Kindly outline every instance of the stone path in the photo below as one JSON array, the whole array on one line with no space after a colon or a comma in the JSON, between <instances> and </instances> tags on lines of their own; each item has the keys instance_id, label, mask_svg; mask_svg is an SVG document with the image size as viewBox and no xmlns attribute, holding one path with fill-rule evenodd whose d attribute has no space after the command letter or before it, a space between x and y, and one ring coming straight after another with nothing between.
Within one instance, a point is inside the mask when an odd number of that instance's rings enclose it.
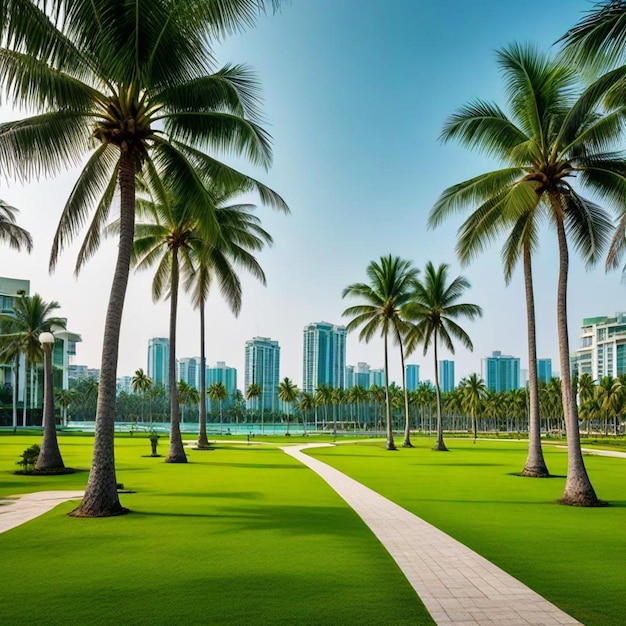
<instances>
[{"instance_id":1,"label":"stone path","mask_svg":"<svg viewBox=\"0 0 626 626\"><path fill-rule=\"evenodd\" d=\"M49 511L61 503L69 500L82 498L85 491L44 491L24 495L17 498L4 499L0 500L0 533L7 531Z\"/></svg>"},{"instance_id":2,"label":"stone path","mask_svg":"<svg viewBox=\"0 0 626 626\"><path fill-rule=\"evenodd\" d=\"M308 448L329 446L333 444L309 444L283 447L284 452L303 463L323 478L358 514L390 553L413 587L437 624L464 626L517 626L536 625L551 626L581 624L514 578L465 546L396 504L328 465L301 452Z\"/></svg>"}]
</instances>

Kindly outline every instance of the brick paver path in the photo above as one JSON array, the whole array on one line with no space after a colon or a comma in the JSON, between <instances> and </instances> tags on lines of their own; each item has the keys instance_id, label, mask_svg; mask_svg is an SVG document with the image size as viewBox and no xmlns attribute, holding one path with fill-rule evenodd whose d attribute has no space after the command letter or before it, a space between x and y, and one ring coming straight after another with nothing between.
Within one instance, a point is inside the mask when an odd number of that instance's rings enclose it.
<instances>
[{"instance_id":1,"label":"brick paver path","mask_svg":"<svg viewBox=\"0 0 626 626\"><path fill-rule=\"evenodd\" d=\"M305 448L325 446L333 444L310 444L282 448L285 453L300 461L318 474L355 510L393 557L419 596L437 624L511 626L541 625L548 626L581 624L514 578L462 544L403 508L328 465L301 452Z\"/></svg>"},{"instance_id":2,"label":"brick paver path","mask_svg":"<svg viewBox=\"0 0 626 626\"><path fill-rule=\"evenodd\" d=\"M85 491L44 491L24 495L17 498L0 499L0 533L7 531L49 511L61 503L69 500L82 498Z\"/></svg>"}]
</instances>

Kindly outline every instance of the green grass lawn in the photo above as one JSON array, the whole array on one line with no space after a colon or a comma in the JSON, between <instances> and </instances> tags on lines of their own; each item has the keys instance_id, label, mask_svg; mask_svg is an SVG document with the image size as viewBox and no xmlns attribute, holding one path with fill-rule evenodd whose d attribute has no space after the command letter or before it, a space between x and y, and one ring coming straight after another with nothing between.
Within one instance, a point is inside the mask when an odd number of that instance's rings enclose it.
<instances>
[{"instance_id":1,"label":"green grass lawn","mask_svg":"<svg viewBox=\"0 0 626 626\"><path fill-rule=\"evenodd\" d=\"M544 446L546 461L551 472L559 477L547 479L522 478L516 475L523 467L526 456L526 443L520 442L449 440L450 453L432 452L433 440L414 438L417 448L387 452L380 443L363 442L313 450L308 453L353 477L423 518L489 559L588 626L604 624L624 625L626 610L626 583L624 563L626 550L626 460L586 455L585 462L593 484L600 498L611 503L607 508L581 509L554 504L563 492L567 459L565 450L548 445Z\"/></svg>"},{"instance_id":2,"label":"green grass lawn","mask_svg":"<svg viewBox=\"0 0 626 626\"><path fill-rule=\"evenodd\" d=\"M432 624L430 617L393 560L351 509L318 477L273 446L217 444L215 451L189 451L190 464L166 465L161 458L149 458L150 447L146 436L116 438L117 480L137 493L120 495L122 503L134 511L129 515L105 519L79 519L66 516L77 503L65 503L42 517L0 535L0 557L3 579L0 589L0 624L96 624L100 625L171 624L361 624ZM0 438L0 497L39 490L83 488L87 479L93 436L59 436L65 465L83 470L71 475L36 477L14 475L15 462L23 449L40 440L36 437L6 435ZM162 438L158 451L165 454L168 443Z\"/></svg>"}]
</instances>

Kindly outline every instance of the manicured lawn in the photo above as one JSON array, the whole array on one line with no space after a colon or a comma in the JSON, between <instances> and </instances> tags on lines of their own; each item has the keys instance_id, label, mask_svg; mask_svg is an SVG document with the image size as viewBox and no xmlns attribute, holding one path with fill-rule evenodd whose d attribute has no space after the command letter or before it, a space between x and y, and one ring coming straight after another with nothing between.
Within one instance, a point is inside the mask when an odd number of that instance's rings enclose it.
<instances>
[{"instance_id":1,"label":"manicured lawn","mask_svg":"<svg viewBox=\"0 0 626 626\"><path fill-rule=\"evenodd\" d=\"M450 453L438 453L431 450L433 440L415 438L416 448L387 452L380 443L363 442L313 450L308 453L353 477L423 518L491 560L588 626L604 624L623 624L626 613L626 588L624 562L626 551L626 460L595 456L584 457L593 484L600 498L611 503L607 508L585 509L556 505L555 501L562 495L566 468L566 451L552 446L544 447L549 470L559 478L541 479L522 478L514 474L522 469L526 456L526 444L522 442L448 440Z\"/></svg>"},{"instance_id":2,"label":"manicured lawn","mask_svg":"<svg viewBox=\"0 0 626 626\"><path fill-rule=\"evenodd\" d=\"M106 519L74 519L66 515L77 503L66 503L40 518L0 535L0 557L3 579L0 589L0 624L96 624L100 625L171 624L336 624L432 624L430 617L395 563L356 515L318 477L273 446L219 445L212 451L189 451L190 464L166 465L161 458L145 458L150 450L148 439L135 436L116 439L117 480L137 493L121 495L122 503L134 511L130 515ZM93 437L60 436L60 445L66 465L84 470L72 475L53 477L26 477L13 475L18 455L39 438L8 435L0 438L0 496L50 489L82 489L86 481ZM158 452L166 453L167 441L161 439Z\"/></svg>"}]
</instances>

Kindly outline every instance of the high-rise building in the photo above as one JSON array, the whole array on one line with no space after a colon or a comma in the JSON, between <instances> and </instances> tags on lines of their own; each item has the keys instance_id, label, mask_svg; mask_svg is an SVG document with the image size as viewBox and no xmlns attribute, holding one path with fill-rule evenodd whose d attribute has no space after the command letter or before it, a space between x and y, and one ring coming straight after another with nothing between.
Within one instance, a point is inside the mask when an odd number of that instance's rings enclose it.
<instances>
[{"instance_id":1,"label":"high-rise building","mask_svg":"<svg viewBox=\"0 0 626 626\"><path fill-rule=\"evenodd\" d=\"M307 324L304 329L303 372L303 392L315 393L319 385L324 385L341 388L345 387L346 330L344 326L339 326L324 322Z\"/></svg>"},{"instance_id":2,"label":"high-rise building","mask_svg":"<svg viewBox=\"0 0 626 626\"><path fill-rule=\"evenodd\" d=\"M369 386L375 385L381 387L385 387L385 374L384 369L371 369L370 372L370 382Z\"/></svg>"},{"instance_id":3,"label":"high-rise building","mask_svg":"<svg viewBox=\"0 0 626 626\"><path fill-rule=\"evenodd\" d=\"M200 357L191 357L189 358L182 358L178 360L178 380L186 383L186 384L199 390L200 389L201 375L201 370Z\"/></svg>"},{"instance_id":4,"label":"high-rise building","mask_svg":"<svg viewBox=\"0 0 626 626\"><path fill-rule=\"evenodd\" d=\"M206 385L208 390L211 384L216 383L222 383L225 387L228 394L227 399L223 402L223 406L227 406L233 402L233 395L237 389L237 372L236 368L226 366L225 362L220 362L218 361L215 366L208 367L207 372ZM209 397L209 410L213 409L212 402Z\"/></svg>"},{"instance_id":5,"label":"high-rise building","mask_svg":"<svg viewBox=\"0 0 626 626\"><path fill-rule=\"evenodd\" d=\"M419 365L415 364L407 364L405 367L405 379L406 389L409 391L414 391L417 389L419 382Z\"/></svg>"},{"instance_id":6,"label":"high-rise building","mask_svg":"<svg viewBox=\"0 0 626 626\"><path fill-rule=\"evenodd\" d=\"M537 359L537 376L538 380L548 383L552 377L552 363L550 358L545 359Z\"/></svg>"},{"instance_id":7,"label":"high-rise building","mask_svg":"<svg viewBox=\"0 0 626 626\"><path fill-rule=\"evenodd\" d=\"M280 348L278 342L268 338L256 337L247 341L245 345L245 358L244 393L247 409L258 410L263 406L263 410L279 411L278 394L280 358ZM258 384L262 392L258 398L247 398L247 391L251 384Z\"/></svg>"},{"instance_id":8,"label":"high-rise building","mask_svg":"<svg viewBox=\"0 0 626 626\"><path fill-rule=\"evenodd\" d=\"M148 355L147 374L152 380L155 385L163 386L167 388L169 384L169 338L150 338L148 348Z\"/></svg>"},{"instance_id":9,"label":"high-rise building","mask_svg":"<svg viewBox=\"0 0 626 626\"><path fill-rule=\"evenodd\" d=\"M626 313L616 313L614 317L604 316L583 319L581 334L581 343L576 353L577 372L579 376L585 373L589 374L594 380L601 380L605 375L616 377L626 373Z\"/></svg>"},{"instance_id":10,"label":"high-rise building","mask_svg":"<svg viewBox=\"0 0 626 626\"><path fill-rule=\"evenodd\" d=\"M132 393L132 376L121 376L116 379L116 389L118 393L123 392L128 393Z\"/></svg>"},{"instance_id":11,"label":"high-rise building","mask_svg":"<svg viewBox=\"0 0 626 626\"><path fill-rule=\"evenodd\" d=\"M348 389L352 388L355 384L354 379L355 365L346 365L345 371L344 382L344 389Z\"/></svg>"},{"instance_id":12,"label":"high-rise building","mask_svg":"<svg viewBox=\"0 0 626 626\"><path fill-rule=\"evenodd\" d=\"M12 386L17 382L18 401L26 401L26 405L33 408L40 407L43 400L39 374L35 376L26 376L26 370L25 355L21 353L19 359L19 363L16 369L12 358L9 362L0 364L0 385ZM76 354L75 345L81 341L81 336L68 330L52 327L55 340L52 355L52 364L53 384L55 389L69 389L69 357ZM10 316L14 314L15 300L24 296L28 297L30 293L30 280L0 277L0 313ZM35 365L35 369L44 366L40 365Z\"/></svg>"},{"instance_id":13,"label":"high-rise building","mask_svg":"<svg viewBox=\"0 0 626 626\"><path fill-rule=\"evenodd\" d=\"M502 355L501 351L493 351L492 356L481 359L481 375L485 383L488 390L497 392L508 391L520 388L520 358L507 355Z\"/></svg>"},{"instance_id":14,"label":"high-rise building","mask_svg":"<svg viewBox=\"0 0 626 626\"><path fill-rule=\"evenodd\" d=\"M455 363L451 360L439 360L439 382L441 391L446 392L454 391L455 385Z\"/></svg>"}]
</instances>

